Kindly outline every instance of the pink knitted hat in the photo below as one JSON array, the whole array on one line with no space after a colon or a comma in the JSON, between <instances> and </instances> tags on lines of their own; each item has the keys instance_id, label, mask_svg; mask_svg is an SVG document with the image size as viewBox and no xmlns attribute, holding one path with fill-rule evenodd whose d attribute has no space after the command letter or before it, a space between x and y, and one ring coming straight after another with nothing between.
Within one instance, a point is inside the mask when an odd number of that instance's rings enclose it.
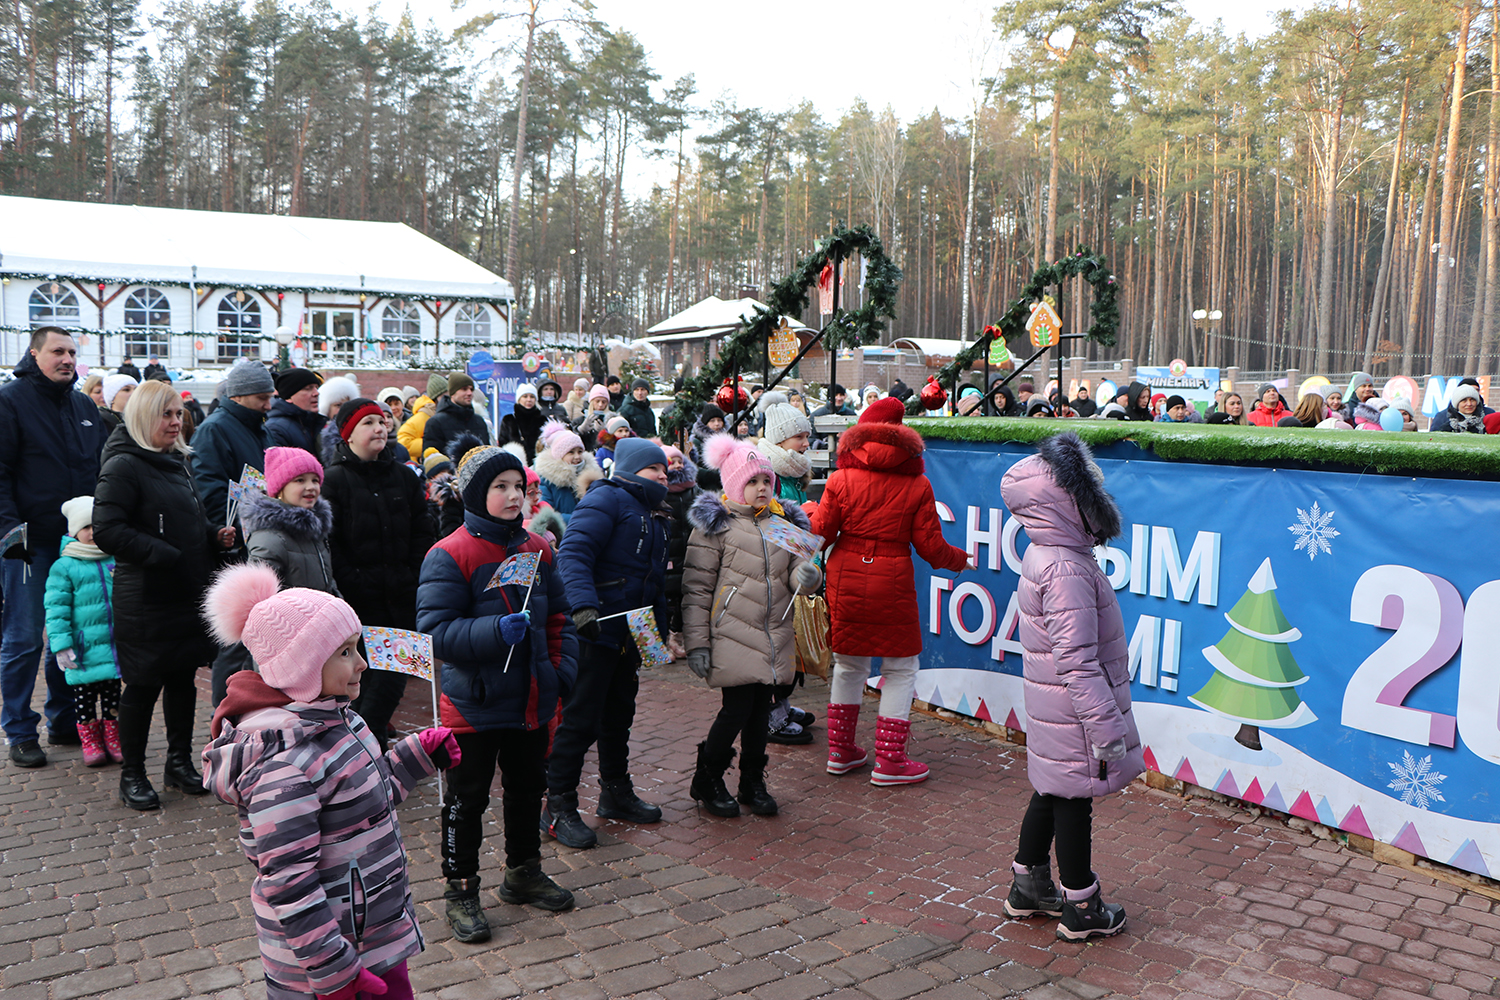
<instances>
[{"instance_id":1,"label":"pink knitted hat","mask_svg":"<svg viewBox=\"0 0 1500 1000\"><path fill-rule=\"evenodd\" d=\"M265 451L265 475L267 496L276 497L287 484L301 475L313 472L321 482L325 473L319 461L303 448L297 447L272 447Z\"/></svg>"},{"instance_id":2,"label":"pink knitted hat","mask_svg":"<svg viewBox=\"0 0 1500 1000\"><path fill-rule=\"evenodd\" d=\"M589 391L586 398L591 400L598 398L609 400L610 396L607 388L603 385L595 384Z\"/></svg>"},{"instance_id":3,"label":"pink knitted hat","mask_svg":"<svg viewBox=\"0 0 1500 1000\"><path fill-rule=\"evenodd\" d=\"M325 592L298 587L282 591L275 571L264 564L248 563L232 567L219 574L204 598L204 615L221 644L244 643L266 683L302 703L314 702L322 696L322 666L348 639L361 632L361 622L347 602Z\"/></svg>"},{"instance_id":4,"label":"pink knitted hat","mask_svg":"<svg viewBox=\"0 0 1500 1000\"><path fill-rule=\"evenodd\" d=\"M560 419L552 418L545 423L540 434L542 444L546 447L554 458L561 459L574 448L583 448L582 438Z\"/></svg>"},{"instance_id":5,"label":"pink knitted hat","mask_svg":"<svg viewBox=\"0 0 1500 1000\"><path fill-rule=\"evenodd\" d=\"M777 478L768 458L747 441L742 441L727 433L719 433L706 439L703 452L705 464L719 471L725 495L732 503L743 503L744 488L746 483L757 474L763 472L771 476L773 492L778 488Z\"/></svg>"}]
</instances>

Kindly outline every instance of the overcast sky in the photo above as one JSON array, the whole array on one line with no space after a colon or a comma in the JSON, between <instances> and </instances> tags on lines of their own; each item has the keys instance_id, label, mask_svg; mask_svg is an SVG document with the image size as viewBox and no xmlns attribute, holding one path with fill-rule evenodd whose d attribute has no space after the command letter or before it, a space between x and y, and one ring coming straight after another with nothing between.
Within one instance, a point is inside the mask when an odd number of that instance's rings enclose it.
<instances>
[{"instance_id":1,"label":"overcast sky","mask_svg":"<svg viewBox=\"0 0 1500 1000\"><path fill-rule=\"evenodd\" d=\"M628 29L643 43L664 85L690 73L697 78L700 107L728 92L740 106L785 109L810 99L826 119L837 120L860 96L877 111L889 104L904 122L937 108L954 117L965 115L968 71L975 39L994 37L988 26L996 3L971 0L938 0L924 4L901 0L868 0L858 5L825 5L796 0L714 3L703 0L595 0L598 17L612 27ZM1202 0L1180 0L1190 17L1207 22L1221 17L1229 34L1263 35L1272 29L1274 10L1305 5L1305 0L1248 0L1232 4ZM505 0L473 0L456 15L447 0L409 0L414 18L448 28ZM376 0L382 16L393 21L408 4L407 0ZM369 8L358 0L334 0L340 6L359 13Z\"/></svg>"}]
</instances>

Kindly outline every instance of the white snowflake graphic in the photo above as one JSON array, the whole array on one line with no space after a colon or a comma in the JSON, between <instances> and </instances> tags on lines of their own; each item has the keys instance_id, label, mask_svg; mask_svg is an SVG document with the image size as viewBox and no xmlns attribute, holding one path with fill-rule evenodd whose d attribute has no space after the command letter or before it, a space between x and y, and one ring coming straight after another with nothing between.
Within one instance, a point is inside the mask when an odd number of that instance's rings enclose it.
<instances>
[{"instance_id":1,"label":"white snowflake graphic","mask_svg":"<svg viewBox=\"0 0 1500 1000\"><path fill-rule=\"evenodd\" d=\"M1402 764L1387 762L1395 777L1387 786L1398 793L1403 804L1414 805L1420 809L1428 809L1433 801L1446 801L1437 786L1448 776L1432 771L1432 755L1427 755L1419 761L1409 752L1404 751Z\"/></svg>"},{"instance_id":2,"label":"white snowflake graphic","mask_svg":"<svg viewBox=\"0 0 1500 1000\"><path fill-rule=\"evenodd\" d=\"M1341 533L1330 525L1335 513L1333 510L1322 512L1318 503L1314 502L1310 511L1297 510L1298 523L1287 528L1299 538L1294 547L1294 551L1306 550L1311 562L1320 551L1326 554L1331 554L1330 540Z\"/></svg>"}]
</instances>

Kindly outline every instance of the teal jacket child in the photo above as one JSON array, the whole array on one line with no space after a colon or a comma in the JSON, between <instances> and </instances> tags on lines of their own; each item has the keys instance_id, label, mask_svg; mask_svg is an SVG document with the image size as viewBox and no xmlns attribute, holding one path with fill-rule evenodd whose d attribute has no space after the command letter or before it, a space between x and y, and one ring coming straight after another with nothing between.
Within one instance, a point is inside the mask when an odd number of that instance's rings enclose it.
<instances>
[{"instance_id":1,"label":"teal jacket child","mask_svg":"<svg viewBox=\"0 0 1500 1000\"><path fill-rule=\"evenodd\" d=\"M73 686L120 677L113 641L113 581L114 559L93 545L80 542L70 536L63 537L60 557L50 568L44 595L46 627L52 652L56 654L70 649L74 650L75 669L65 669L66 681Z\"/></svg>"}]
</instances>

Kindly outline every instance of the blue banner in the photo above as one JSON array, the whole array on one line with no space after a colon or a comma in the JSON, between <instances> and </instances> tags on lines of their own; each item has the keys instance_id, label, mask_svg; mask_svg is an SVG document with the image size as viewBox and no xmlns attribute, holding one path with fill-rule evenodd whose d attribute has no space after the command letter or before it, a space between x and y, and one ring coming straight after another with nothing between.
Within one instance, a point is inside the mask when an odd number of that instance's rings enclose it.
<instances>
[{"instance_id":1,"label":"blue banner","mask_svg":"<svg viewBox=\"0 0 1500 1000\"><path fill-rule=\"evenodd\" d=\"M1124 516L1124 534L1094 553L1117 592L1129 638L1133 700L1150 767L1167 775L1485 875L1500 871L1500 804L1491 788L1500 754L1500 586L1488 559L1458 559L1474 548L1475 529L1500 518L1500 483L1164 462L1126 443L1095 455ZM1027 536L1005 510L998 490L1003 474L1032 447L928 441L927 466L948 541L977 554L980 569L954 575L915 562L925 641L917 698L968 715L1025 730L1015 587Z\"/></svg>"},{"instance_id":2,"label":"blue banner","mask_svg":"<svg viewBox=\"0 0 1500 1000\"><path fill-rule=\"evenodd\" d=\"M466 366L468 374L474 378L480 391L484 396L493 430L498 433L502 418L514 412L515 389L528 379L521 360L494 360L488 352L481 350L473 353Z\"/></svg>"}]
</instances>

